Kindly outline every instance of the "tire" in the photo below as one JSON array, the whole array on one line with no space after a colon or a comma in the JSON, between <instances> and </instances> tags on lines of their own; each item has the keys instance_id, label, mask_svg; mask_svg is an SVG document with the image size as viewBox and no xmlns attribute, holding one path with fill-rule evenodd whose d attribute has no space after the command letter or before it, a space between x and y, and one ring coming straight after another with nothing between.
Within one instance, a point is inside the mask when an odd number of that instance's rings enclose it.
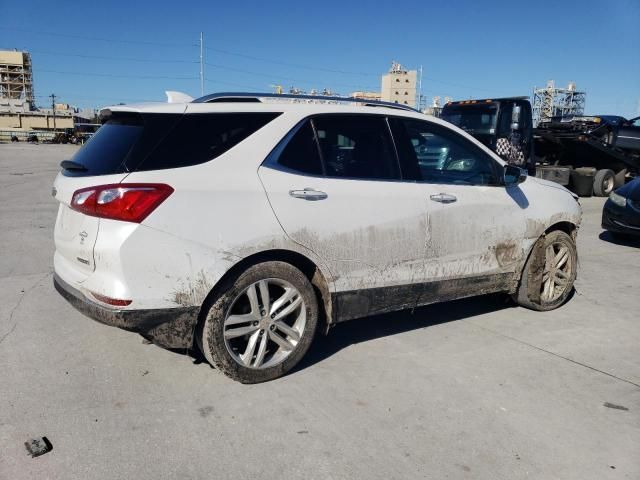
<instances>
[{"instance_id":1,"label":"tire","mask_svg":"<svg viewBox=\"0 0 640 480\"><path fill-rule=\"evenodd\" d=\"M207 314L197 333L202 352L209 363L229 377L242 383L257 383L272 380L286 374L303 358L312 342L318 322L318 300L309 279L299 270L286 262L270 261L251 266L240 275L225 281L205 306ZM265 291L269 293L268 306L264 302Z\"/></svg>"},{"instance_id":2,"label":"tire","mask_svg":"<svg viewBox=\"0 0 640 480\"><path fill-rule=\"evenodd\" d=\"M539 239L534 246L523 270L518 288L513 297L514 301L524 307L538 311L550 311L563 305L573 290L573 285L577 275L577 251L575 243L571 236L562 231L557 230L549 233ZM550 291L545 286L549 273L561 270L566 278L561 277L554 273ZM566 259L559 268L549 268L554 265L552 259L559 259L555 263L556 267L565 256L558 257L562 248L566 249ZM554 286L554 281L558 281L558 284ZM560 281L564 282L561 286Z\"/></svg>"},{"instance_id":3,"label":"tire","mask_svg":"<svg viewBox=\"0 0 640 480\"><path fill-rule=\"evenodd\" d=\"M609 169L602 169L597 171L594 178L593 191L595 196L604 197L608 196L612 192L615 187L615 172Z\"/></svg>"}]
</instances>

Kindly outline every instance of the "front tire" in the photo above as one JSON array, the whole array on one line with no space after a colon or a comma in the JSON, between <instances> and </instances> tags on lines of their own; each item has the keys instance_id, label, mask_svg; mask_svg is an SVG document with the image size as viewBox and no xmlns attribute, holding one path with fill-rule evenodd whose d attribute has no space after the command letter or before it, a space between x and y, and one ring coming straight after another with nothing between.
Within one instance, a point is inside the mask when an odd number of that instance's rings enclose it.
<instances>
[{"instance_id":1,"label":"front tire","mask_svg":"<svg viewBox=\"0 0 640 480\"><path fill-rule=\"evenodd\" d=\"M318 302L311 283L302 272L288 263L272 261L253 265L236 278L227 280L208 304L207 314L199 332L202 352L210 363L232 379L245 383L258 383L274 379L284 375L294 367L306 353L314 337L318 320Z\"/></svg>"},{"instance_id":2,"label":"front tire","mask_svg":"<svg viewBox=\"0 0 640 480\"><path fill-rule=\"evenodd\" d=\"M572 291L577 274L577 251L575 242L571 236L562 231L557 230L549 233L536 242L523 270L519 286L514 296L514 300L520 305L538 311L547 311L555 309L564 304Z\"/></svg>"}]
</instances>

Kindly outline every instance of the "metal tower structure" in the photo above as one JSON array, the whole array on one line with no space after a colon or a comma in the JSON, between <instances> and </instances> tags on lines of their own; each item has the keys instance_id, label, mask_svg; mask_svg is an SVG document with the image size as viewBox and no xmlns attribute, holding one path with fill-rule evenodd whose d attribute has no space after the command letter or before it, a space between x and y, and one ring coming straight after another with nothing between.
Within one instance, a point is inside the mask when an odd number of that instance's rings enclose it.
<instances>
[{"instance_id":1,"label":"metal tower structure","mask_svg":"<svg viewBox=\"0 0 640 480\"><path fill-rule=\"evenodd\" d=\"M547 120L554 116L583 115L586 101L586 92L580 92L576 90L576 84L572 82L569 83L567 88L556 88L554 80L549 80L545 88L539 88L534 87L533 94L533 123L535 127L539 122Z\"/></svg>"},{"instance_id":2,"label":"metal tower structure","mask_svg":"<svg viewBox=\"0 0 640 480\"><path fill-rule=\"evenodd\" d=\"M13 51L0 51L0 98L11 99L20 99L29 102L31 108L35 107L31 58L29 52Z\"/></svg>"}]
</instances>

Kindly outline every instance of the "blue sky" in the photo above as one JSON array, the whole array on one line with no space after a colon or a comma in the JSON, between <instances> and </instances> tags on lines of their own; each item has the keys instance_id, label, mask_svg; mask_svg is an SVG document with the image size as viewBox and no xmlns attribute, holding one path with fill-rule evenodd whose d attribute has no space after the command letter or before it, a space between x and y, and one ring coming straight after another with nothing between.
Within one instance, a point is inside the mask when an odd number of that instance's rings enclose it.
<instances>
[{"instance_id":1,"label":"blue sky","mask_svg":"<svg viewBox=\"0 0 640 480\"><path fill-rule=\"evenodd\" d=\"M423 92L428 98L447 95L456 99L531 94L532 88L553 79L559 87L575 80L579 89L587 92L586 113L640 115L640 0L492 2L488 1L416 1L363 3L327 1L319 2L232 2L200 1L184 2L146 1L60 2L23 0L19 2L2 2L3 26L0 30L0 47L31 50L34 64L35 91L39 105L48 103L46 96L55 92L61 101L81 106L100 106L112 103L164 99L164 90L179 90L199 96L199 31L205 32L205 91L270 91L270 85L296 86L307 90L329 88L345 95L356 89L380 89L380 77L395 59L410 68L424 67Z\"/></svg>"}]
</instances>

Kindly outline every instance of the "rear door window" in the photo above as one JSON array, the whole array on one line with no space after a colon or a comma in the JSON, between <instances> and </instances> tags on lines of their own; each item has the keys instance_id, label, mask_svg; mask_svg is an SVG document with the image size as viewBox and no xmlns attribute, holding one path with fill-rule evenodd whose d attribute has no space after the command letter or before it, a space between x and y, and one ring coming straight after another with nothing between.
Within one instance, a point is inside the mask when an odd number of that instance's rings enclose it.
<instances>
[{"instance_id":1,"label":"rear door window","mask_svg":"<svg viewBox=\"0 0 640 480\"><path fill-rule=\"evenodd\" d=\"M204 163L219 156L251 135L277 117L279 113L171 114L155 114L123 113L118 112L113 114L97 132L76 154L71 160L82 167L62 171L66 176L90 176L184 167Z\"/></svg>"},{"instance_id":2,"label":"rear door window","mask_svg":"<svg viewBox=\"0 0 640 480\"><path fill-rule=\"evenodd\" d=\"M322 166L317 143L316 143L313 129L309 120L306 120L303 124L292 136L278 158L277 163L286 168L303 174L318 175L322 175Z\"/></svg>"},{"instance_id":3,"label":"rear door window","mask_svg":"<svg viewBox=\"0 0 640 480\"><path fill-rule=\"evenodd\" d=\"M393 180L400 179L399 168L388 126L385 117L369 115L323 115L312 118L320 148L327 177L336 177L379 180Z\"/></svg>"}]
</instances>

